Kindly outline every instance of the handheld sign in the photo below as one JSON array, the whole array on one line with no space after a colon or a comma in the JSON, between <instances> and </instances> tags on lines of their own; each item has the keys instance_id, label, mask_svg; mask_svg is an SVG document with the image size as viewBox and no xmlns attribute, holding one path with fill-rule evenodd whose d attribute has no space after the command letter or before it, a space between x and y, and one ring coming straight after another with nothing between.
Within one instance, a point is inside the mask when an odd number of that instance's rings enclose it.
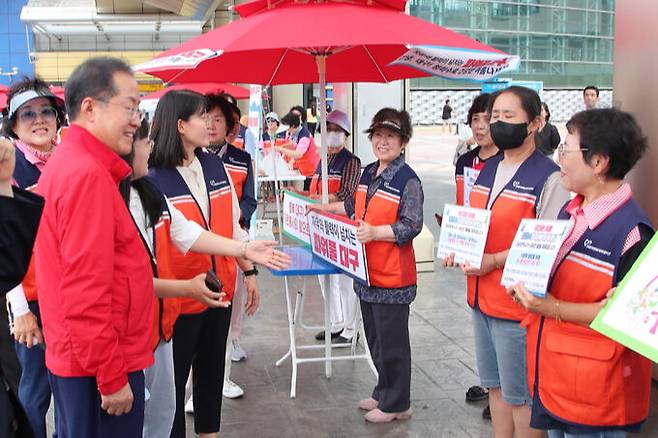
<instances>
[{"instance_id":1,"label":"handheld sign","mask_svg":"<svg viewBox=\"0 0 658 438\"><path fill-rule=\"evenodd\" d=\"M283 206L283 234L299 243L306 246L310 246L311 242L309 233L308 220L306 213L306 206L318 202L306 197L286 190L284 191Z\"/></svg>"},{"instance_id":2,"label":"handheld sign","mask_svg":"<svg viewBox=\"0 0 658 438\"><path fill-rule=\"evenodd\" d=\"M445 204L437 254L437 258L443 259L453 253L455 254L455 262L461 264L468 262L471 266L480 269L488 233L491 213L489 210L470 208L449 204Z\"/></svg>"},{"instance_id":3,"label":"handheld sign","mask_svg":"<svg viewBox=\"0 0 658 438\"><path fill-rule=\"evenodd\" d=\"M658 235L657 233L644 250L631 269L618 286L614 294L592 323L591 328L658 363L658 269L655 262L658 255Z\"/></svg>"},{"instance_id":4,"label":"handheld sign","mask_svg":"<svg viewBox=\"0 0 658 438\"><path fill-rule=\"evenodd\" d=\"M464 206L470 207L470 194L480 172L480 171L475 169L471 167L464 167L463 172L463 184Z\"/></svg>"},{"instance_id":5,"label":"handheld sign","mask_svg":"<svg viewBox=\"0 0 658 438\"><path fill-rule=\"evenodd\" d=\"M565 220L554 221L529 219L523 219L518 228L506 261L501 281L501 285L508 287L522 281L529 292L537 296L542 297L546 295L548 283L557 254L570 229L570 222Z\"/></svg>"},{"instance_id":6,"label":"handheld sign","mask_svg":"<svg viewBox=\"0 0 658 438\"><path fill-rule=\"evenodd\" d=\"M323 212L312 211L307 216L313 253L329 263L340 269L346 274L364 284L369 285L366 253L364 244L360 243L356 238L357 223L345 217Z\"/></svg>"}]
</instances>

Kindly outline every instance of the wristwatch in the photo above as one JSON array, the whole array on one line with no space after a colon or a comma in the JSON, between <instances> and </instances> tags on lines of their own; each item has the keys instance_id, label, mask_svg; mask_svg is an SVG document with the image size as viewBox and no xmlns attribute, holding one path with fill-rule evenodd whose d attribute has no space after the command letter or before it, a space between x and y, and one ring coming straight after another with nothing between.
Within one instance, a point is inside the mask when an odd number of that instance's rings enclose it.
<instances>
[{"instance_id":1,"label":"wristwatch","mask_svg":"<svg viewBox=\"0 0 658 438\"><path fill-rule=\"evenodd\" d=\"M258 271L255 265L253 268L249 270L243 271L244 276L246 277L250 276L254 276L258 275Z\"/></svg>"}]
</instances>

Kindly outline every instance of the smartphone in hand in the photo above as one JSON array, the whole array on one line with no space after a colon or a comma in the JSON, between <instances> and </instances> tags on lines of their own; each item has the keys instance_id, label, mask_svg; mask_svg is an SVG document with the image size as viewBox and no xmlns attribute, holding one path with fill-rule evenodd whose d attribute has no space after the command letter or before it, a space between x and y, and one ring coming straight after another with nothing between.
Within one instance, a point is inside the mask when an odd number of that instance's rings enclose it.
<instances>
[{"instance_id":1,"label":"smartphone in hand","mask_svg":"<svg viewBox=\"0 0 658 438\"><path fill-rule=\"evenodd\" d=\"M206 272L205 282L206 286L212 291L218 293L222 292L223 286L221 281L212 269L211 269Z\"/></svg>"}]
</instances>

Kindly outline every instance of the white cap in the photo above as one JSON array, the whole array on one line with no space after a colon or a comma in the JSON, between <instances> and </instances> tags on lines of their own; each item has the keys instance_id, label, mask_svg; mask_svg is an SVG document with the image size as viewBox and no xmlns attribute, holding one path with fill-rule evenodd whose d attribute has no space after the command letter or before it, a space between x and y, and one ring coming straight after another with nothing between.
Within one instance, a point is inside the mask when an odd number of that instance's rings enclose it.
<instances>
[{"instance_id":1,"label":"white cap","mask_svg":"<svg viewBox=\"0 0 658 438\"><path fill-rule=\"evenodd\" d=\"M273 121L275 121L281 124L280 118L276 112L270 112L266 114L265 118L266 122Z\"/></svg>"},{"instance_id":2,"label":"white cap","mask_svg":"<svg viewBox=\"0 0 658 438\"><path fill-rule=\"evenodd\" d=\"M346 113L339 110L332 110L327 116L326 123L332 123L338 126L342 129L349 135L351 134L351 129L349 119Z\"/></svg>"}]
</instances>

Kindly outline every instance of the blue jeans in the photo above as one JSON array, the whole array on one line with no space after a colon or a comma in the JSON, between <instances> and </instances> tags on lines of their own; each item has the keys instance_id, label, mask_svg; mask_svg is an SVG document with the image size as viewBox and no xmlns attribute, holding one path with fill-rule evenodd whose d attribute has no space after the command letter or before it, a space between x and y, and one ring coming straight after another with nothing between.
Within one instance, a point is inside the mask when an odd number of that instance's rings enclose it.
<instances>
[{"instance_id":1,"label":"blue jeans","mask_svg":"<svg viewBox=\"0 0 658 438\"><path fill-rule=\"evenodd\" d=\"M45 363L45 352L43 344L38 345L28 348L23 344L15 342L16 353L22 368L18 394L20 402L23 406L34 433L35 438L46 438L46 422L45 417L50 405L51 395L51 391L48 380L48 375ZM41 328L41 321L38 303L33 301L28 303L30 310L37 318L39 326Z\"/></svg>"},{"instance_id":2,"label":"blue jeans","mask_svg":"<svg viewBox=\"0 0 658 438\"><path fill-rule=\"evenodd\" d=\"M526 331L518 322L510 321L489 317L476 308L472 312L472 320L474 329L476 360L482 386L489 388L501 388L503 399L509 404L517 406L530 403L530 398L527 380L526 347Z\"/></svg>"},{"instance_id":3,"label":"blue jeans","mask_svg":"<svg viewBox=\"0 0 658 438\"><path fill-rule=\"evenodd\" d=\"M572 434L557 430L548 430L547 432L549 438L625 438L627 434L625 431L613 430L609 431L593 432L582 434Z\"/></svg>"}]
</instances>

